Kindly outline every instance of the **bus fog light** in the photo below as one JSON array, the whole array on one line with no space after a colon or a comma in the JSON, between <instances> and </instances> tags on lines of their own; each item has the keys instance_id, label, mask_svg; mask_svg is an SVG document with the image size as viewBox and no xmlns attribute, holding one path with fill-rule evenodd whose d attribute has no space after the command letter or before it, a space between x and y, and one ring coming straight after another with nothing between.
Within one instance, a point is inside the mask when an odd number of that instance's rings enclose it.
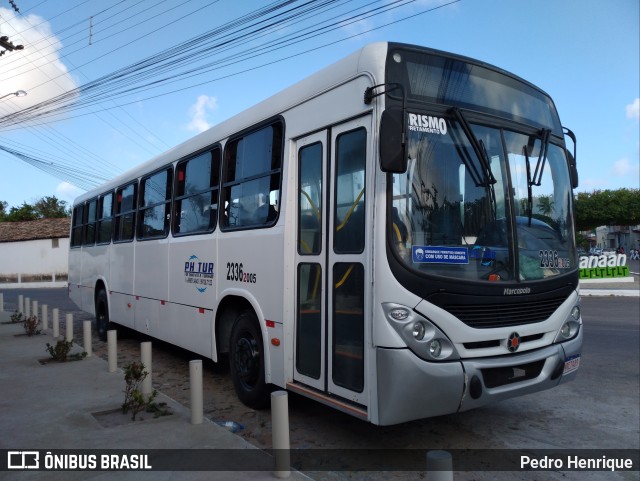
<instances>
[{"instance_id":1,"label":"bus fog light","mask_svg":"<svg viewBox=\"0 0 640 481\"><path fill-rule=\"evenodd\" d=\"M439 357L442 351L442 346L441 342L437 339L430 341L429 347L429 351L431 356L435 358Z\"/></svg>"},{"instance_id":2,"label":"bus fog light","mask_svg":"<svg viewBox=\"0 0 640 481\"><path fill-rule=\"evenodd\" d=\"M397 308L390 311L389 314L394 320L401 321L407 319L409 316L409 312L407 309Z\"/></svg>"},{"instance_id":3,"label":"bus fog light","mask_svg":"<svg viewBox=\"0 0 640 481\"><path fill-rule=\"evenodd\" d=\"M419 321L413 324L412 333L413 337L417 340L421 340L424 338L425 332L425 327L423 323Z\"/></svg>"},{"instance_id":4,"label":"bus fog light","mask_svg":"<svg viewBox=\"0 0 640 481\"><path fill-rule=\"evenodd\" d=\"M565 323L562 327L560 332L561 336L565 339L568 339L571 335L571 329L569 324L567 323Z\"/></svg>"}]
</instances>

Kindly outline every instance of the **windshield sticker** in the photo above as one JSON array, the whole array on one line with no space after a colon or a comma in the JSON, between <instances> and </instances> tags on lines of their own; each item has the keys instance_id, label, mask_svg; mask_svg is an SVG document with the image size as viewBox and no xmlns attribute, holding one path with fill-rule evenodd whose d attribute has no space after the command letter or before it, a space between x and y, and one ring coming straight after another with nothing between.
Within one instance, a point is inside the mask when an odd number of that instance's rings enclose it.
<instances>
[{"instance_id":1,"label":"windshield sticker","mask_svg":"<svg viewBox=\"0 0 640 481\"><path fill-rule=\"evenodd\" d=\"M494 251L489 248L482 247L476 246L470 251L470 258L475 259L480 259L483 266L491 266L496 258L496 251Z\"/></svg>"},{"instance_id":2,"label":"windshield sticker","mask_svg":"<svg viewBox=\"0 0 640 481\"><path fill-rule=\"evenodd\" d=\"M445 119L443 118L425 115L421 115L409 113L408 116L408 127L409 131L421 132L424 133L432 133L446 135L447 133L447 125Z\"/></svg>"},{"instance_id":3,"label":"windshield sticker","mask_svg":"<svg viewBox=\"0 0 640 481\"><path fill-rule=\"evenodd\" d=\"M213 285L214 273L214 262L203 262L195 255L191 255L188 260L184 264L184 279L185 283L191 284L195 285L197 292L204 293L208 287Z\"/></svg>"},{"instance_id":4,"label":"windshield sticker","mask_svg":"<svg viewBox=\"0 0 640 481\"><path fill-rule=\"evenodd\" d=\"M468 250L463 247L422 246L412 246L412 261L415 263L433 263L456 264L469 264L469 259Z\"/></svg>"}]
</instances>

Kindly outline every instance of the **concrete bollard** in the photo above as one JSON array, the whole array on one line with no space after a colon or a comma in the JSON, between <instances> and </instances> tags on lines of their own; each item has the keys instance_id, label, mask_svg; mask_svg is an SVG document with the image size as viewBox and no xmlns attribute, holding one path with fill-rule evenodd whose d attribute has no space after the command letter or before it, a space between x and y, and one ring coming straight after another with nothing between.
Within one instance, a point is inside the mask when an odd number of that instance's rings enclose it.
<instances>
[{"instance_id":1,"label":"concrete bollard","mask_svg":"<svg viewBox=\"0 0 640 481\"><path fill-rule=\"evenodd\" d=\"M18 312L20 313L24 313L24 297L23 295L19 295L18 298Z\"/></svg>"},{"instance_id":2,"label":"concrete bollard","mask_svg":"<svg viewBox=\"0 0 640 481\"><path fill-rule=\"evenodd\" d=\"M432 450L427 452L426 456L427 478L428 481L453 481L452 462L452 457L449 452L442 450Z\"/></svg>"},{"instance_id":3,"label":"concrete bollard","mask_svg":"<svg viewBox=\"0 0 640 481\"><path fill-rule=\"evenodd\" d=\"M113 329L107 331L108 352L108 372L112 373L117 371L117 330Z\"/></svg>"},{"instance_id":4,"label":"concrete bollard","mask_svg":"<svg viewBox=\"0 0 640 481\"><path fill-rule=\"evenodd\" d=\"M67 313L69 314L66 314L66 341L68 342L72 342L74 337L73 332L73 316L71 313Z\"/></svg>"},{"instance_id":5,"label":"concrete bollard","mask_svg":"<svg viewBox=\"0 0 640 481\"><path fill-rule=\"evenodd\" d=\"M86 319L83 323L83 336L84 350L87 354L87 358L92 356L92 351L91 328L91 321Z\"/></svg>"},{"instance_id":6,"label":"concrete bollard","mask_svg":"<svg viewBox=\"0 0 640 481\"><path fill-rule=\"evenodd\" d=\"M36 317L37 319L38 315L38 302L37 300L33 300L32 303L32 315Z\"/></svg>"},{"instance_id":7,"label":"concrete bollard","mask_svg":"<svg viewBox=\"0 0 640 481\"><path fill-rule=\"evenodd\" d=\"M145 368L148 374L142 382L141 387L141 391L144 396L149 395L153 392L152 385L152 343L148 341L141 343L141 361Z\"/></svg>"},{"instance_id":8,"label":"concrete bollard","mask_svg":"<svg viewBox=\"0 0 640 481\"><path fill-rule=\"evenodd\" d=\"M2 293L0 293L0 312L4 312L4 294Z\"/></svg>"},{"instance_id":9,"label":"concrete bollard","mask_svg":"<svg viewBox=\"0 0 640 481\"><path fill-rule=\"evenodd\" d=\"M288 396L286 391L276 391L271 394L272 428L272 446L275 458L274 475L278 478L286 478L290 476L290 450L288 404Z\"/></svg>"},{"instance_id":10,"label":"concrete bollard","mask_svg":"<svg viewBox=\"0 0 640 481\"><path fill-rule=\"evenodd\" d=\"M59 310L58 308L54 308L52 312L52 337L56 340L58 339L59 335Z\"/></svg>"},{"instance_id":11,"label":"concrete bollard","mask_svg":"<svg viewBox=\"0 0 640 481\"><path fill-rule=\"evenodd\" d=\"M25 309L24 313L26 318L29 318L31 315L31 300L29 297L25 297L24 302L24 307Z\"/></svg>"},{"instance_id":12,"label":"concrete bollard","mask_svg":"<svg viewBox=\"0 0 640 481\"><path fill-rule=\"evenodd\" d=\"M191 416L191 424L203 424L203 381L202 360L192 360L189 362L190 382L190 394Z\"/></svg>"},{"instance_id":13,"label":"concrete bollard","mask_svg":"<svg viewBox=\"0 0 640 481\"><path fill-rule=\"evenodd\" d=\"M42 322L43 330L47 330L48 328L48 306L45 304L43 304L41 310L42 308Z\"/></svg>"}]
</instances>

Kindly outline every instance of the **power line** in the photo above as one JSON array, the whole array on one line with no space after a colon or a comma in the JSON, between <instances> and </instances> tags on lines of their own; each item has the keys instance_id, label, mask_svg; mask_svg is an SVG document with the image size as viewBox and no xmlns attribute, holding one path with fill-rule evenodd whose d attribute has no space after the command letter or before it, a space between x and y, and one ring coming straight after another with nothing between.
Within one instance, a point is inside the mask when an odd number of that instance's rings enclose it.
<instances>
[{"instance_id":1,"label":"power line","mask_svg":"<svg viewBox=\"0 0 640 481\"><path fill-rule=\"evenodd\" d=\"M125 97L172 83L236 65L282 49L294 46L334 31L346 25L361 21L409 4L416 0L397 0L374 8L375 1L300 28L284 36L263 42L259 48L251 47L217 58L213 56L250 44L272 33L310 19L341 4L341 0L327 0L322 2L310 1L282 11L277 10L295 2L277 2L264 9L260 9L128 66L53 99L39 104L26 115L21 111L18 116L8 115L0 118L0 125L15 125L36 119L45 124L51 123L50 117L105 103L106 98ZM454 0L357 33L266 62L177 89L139 99L134 102L156 98L251 71L291 59L347 40L427 13L461 1ZM72 173L67 166L44 161L36 156L13 149L1 148L35 166L69 177ZM171 67L175 69L177 63L184 67L194 62L190 57L213 58L209 63L173 74L165 77L158 77ZM87 178L88 173L79 169L77 182L90 182ZM100 112L129 105L133 102L119 104L114 107L103 107ZM73 116L78 117L87 113Z\"/></svg>"}]
</instances>

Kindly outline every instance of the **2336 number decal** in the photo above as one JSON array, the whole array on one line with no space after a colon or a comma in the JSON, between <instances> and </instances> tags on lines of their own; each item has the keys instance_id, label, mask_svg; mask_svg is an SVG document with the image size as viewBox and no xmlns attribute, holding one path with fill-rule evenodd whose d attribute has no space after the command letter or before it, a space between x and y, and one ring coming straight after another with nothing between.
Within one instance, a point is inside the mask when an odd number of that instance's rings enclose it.
<instances>
[{"instance_id":1,"label":"2336 number decal","mask_svg":"<svg viewBox=\"0 0 640 481\"><path fill-rule=\"evenodd\" d=\"M559 257L558 251L553 250L539 250L540 268L549 268L566 269L570 267L570 260L566 258Z\"/></svg>"},{"instance_id":2,"label":"2336 number decal","mask_svg":"<svg viewBox=\"0 0 640 481\"><path fill-rule=\"evenodd\" d=\"M236 281L246 283L257 283L257 277L255 273L244 272L242 263L227 262L226 266L227 268L227 274L226 279L229 281Z\"/></svg>"}]
</instances>

